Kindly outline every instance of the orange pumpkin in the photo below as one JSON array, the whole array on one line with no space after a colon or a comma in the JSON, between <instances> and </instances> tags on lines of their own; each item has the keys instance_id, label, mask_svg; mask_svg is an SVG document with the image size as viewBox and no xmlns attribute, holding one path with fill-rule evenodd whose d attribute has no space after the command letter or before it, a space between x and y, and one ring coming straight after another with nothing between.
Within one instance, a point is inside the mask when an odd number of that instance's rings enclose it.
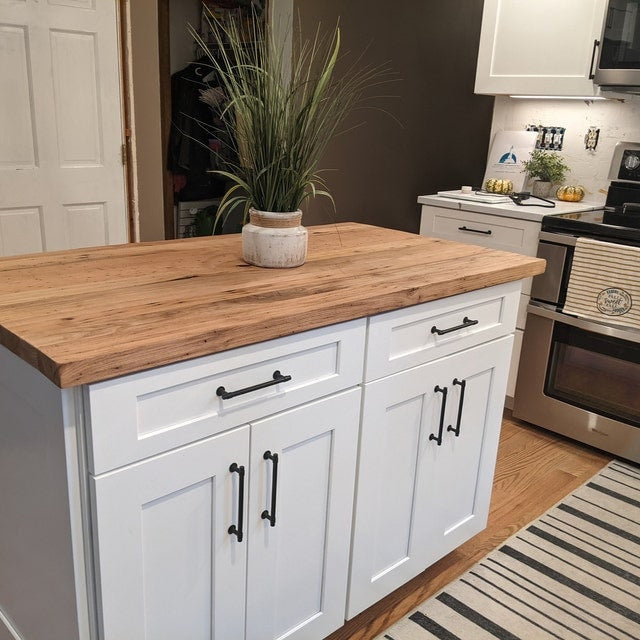
<instances>
[{"instance_id":1,"label":"orange pumpkin","mask_svg":"<svg viewBox=\"0 0 640 640\"><path fill-rule=\"evenodd\" d=\"M582 200L585 194L585 191L583 187L579 185L565 185L558 188L556 192L556 196L558 200L570 202L578 202Z\"/></svg>"}]
</instances>

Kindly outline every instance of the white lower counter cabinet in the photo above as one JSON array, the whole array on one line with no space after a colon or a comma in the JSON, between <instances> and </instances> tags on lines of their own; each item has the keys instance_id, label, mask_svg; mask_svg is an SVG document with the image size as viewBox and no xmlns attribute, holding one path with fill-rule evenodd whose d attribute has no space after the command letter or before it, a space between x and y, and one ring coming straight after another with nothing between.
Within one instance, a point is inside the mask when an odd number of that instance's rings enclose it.
<instances>
[{"instance_id":1,"label":"white lower counter cabinet","mask_svg":"<svg viewBox=\"0 0 640 640\"><path fill-rule=\"evenodd\" d=\"M351 618L412 578L486 526L502 415L502 400L505 392L513 335L498 339L364 385L363 412L347 618Z\"/></svg>"},{"instance_id":2,"label":"white lower counter cabinet","mask_svg":"<svg viewBox=\"0 0 640 640\"><path fill-rule=\"evenodd\" d=\"M92 479L98 602L101 640L175 640L181 638L192 640L254 640L322 638L343 624L348 572L350 534L361 389L352 389L220 434Z\"/></svg>"}]
</instances>

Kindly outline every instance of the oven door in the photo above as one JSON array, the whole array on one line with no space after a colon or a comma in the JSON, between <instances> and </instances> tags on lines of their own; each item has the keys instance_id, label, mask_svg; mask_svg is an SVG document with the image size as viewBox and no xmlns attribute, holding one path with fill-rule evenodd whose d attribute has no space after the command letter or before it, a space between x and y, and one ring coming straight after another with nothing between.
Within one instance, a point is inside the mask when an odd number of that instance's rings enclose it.
<instances>
[{"instance_id":1,"label":"oven door","mask_svg":"<svg viewBox=\"0 0 640 640\"><path fill-rule=\"evenodd\" d=\"M529 307L520 360L520 366L514 400L514 416L550 430L640 463L640 332L628 331L568 316L532 303Z\"/></svg>"}]
</instances>

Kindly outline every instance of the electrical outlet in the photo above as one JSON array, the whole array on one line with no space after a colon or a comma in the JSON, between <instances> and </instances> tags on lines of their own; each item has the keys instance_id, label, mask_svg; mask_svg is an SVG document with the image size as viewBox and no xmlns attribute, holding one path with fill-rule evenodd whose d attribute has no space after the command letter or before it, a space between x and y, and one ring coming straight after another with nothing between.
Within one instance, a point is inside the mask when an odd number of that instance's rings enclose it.
<instances>
[{"instance_id":1,"label":"electrical outlet","mask_svg":"<svg viewBox=\"0 0 640 640\"><path fill-rule=\"evenodd\" d=\"M536 142L536 149L540 149L556 151L562 150L564 136L566 129L566 127L534 125L528 125L526 129L528 131L536 131L538 135Z\"/></svg>"},{"instance_id":2,"label":"electrical outlet","mask_svg":"<svg viewBox=\"0 0 640 640\"><path fill-rule=\"evenodd\" d=\"M595 151L599 140L600 129L593 126L590 126L584 138L585 144L585 149L591 151Z\"/></svg>"}]
</instances>

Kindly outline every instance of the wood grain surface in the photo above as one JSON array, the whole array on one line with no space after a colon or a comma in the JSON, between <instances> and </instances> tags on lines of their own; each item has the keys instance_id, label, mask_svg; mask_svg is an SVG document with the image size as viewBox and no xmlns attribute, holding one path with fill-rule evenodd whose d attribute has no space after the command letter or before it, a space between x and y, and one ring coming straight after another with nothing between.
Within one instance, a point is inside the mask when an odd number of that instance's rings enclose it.
<instances>
[{"instance_id":1,"label":"wood grain surface","mask_svg":"<svg viewBox=\"0 0 640 640\"><path fill-rule=\"evenodd\" d=\"M532 276L544 271L544 261L530 257L354 223L341 223L310 228L307 264L294 269L275 270L249 266L241 260L241 239L239 234L56 252L0 259L0 343L33 366L62 388L106 379L307 330Z\"/></svg>"}]
</instances>

